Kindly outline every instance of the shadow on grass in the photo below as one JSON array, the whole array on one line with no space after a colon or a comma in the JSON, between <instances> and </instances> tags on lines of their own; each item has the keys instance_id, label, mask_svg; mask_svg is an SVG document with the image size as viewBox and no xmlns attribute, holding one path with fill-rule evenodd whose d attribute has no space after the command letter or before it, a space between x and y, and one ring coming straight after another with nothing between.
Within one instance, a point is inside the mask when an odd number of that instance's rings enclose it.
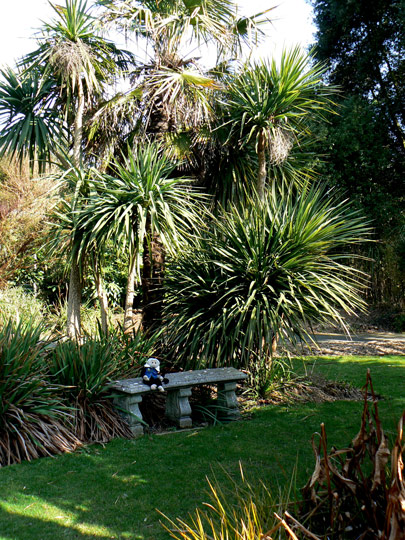
<instances>
[{"instance_id":1,"label":"shadow on grass","mask_svg":"<svg viewBox=\"0 0 405 540\"><path fill-rule=\"evenodd\" d=\"M145 437L136 441L116 440L103 447L94 445L85 452L42 459L29 463L7 467L0 471L0 540L41 540L65 538L74 539L104 538L158 540L170 538L160 524L157 509L174 518L193 510L202 500L207 487L205 477L211 473L211 464L222 462L233 471L238 471L238 458L233 459L225 448L218 452L218 440L226 446L233 436L225 429L214 430L208 429L202 437L201 432L177 433L166 436ZM235 447L236 456L240 456L239 450Z\"/></svg>"},{"instance_id":2,"label":"shadow on grass","mask_svg":"<svg viewBox=\"0 0 405 540\"><path fill-rule=\"evenodd\" d=\"M60 456L54 459L48 458L4 469L0 475L1 490L0 539L23 539L96 538L120 538L143 539L143 535L137 533L138 524L127 516L122 520L122 512L125 507L133 506L138 508L138 517L141 512L147 514L147 482L142 475L136 474L128 459L122 460L115 466L111 455L102 448L92 447L91 453Z\"/></svg>"}]
</instances>

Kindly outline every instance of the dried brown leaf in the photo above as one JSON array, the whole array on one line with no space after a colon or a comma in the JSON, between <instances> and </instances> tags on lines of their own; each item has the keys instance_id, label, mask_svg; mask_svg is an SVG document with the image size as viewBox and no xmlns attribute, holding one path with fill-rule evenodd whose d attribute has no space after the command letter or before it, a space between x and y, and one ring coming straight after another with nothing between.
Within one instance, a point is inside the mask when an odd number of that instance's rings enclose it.
<instances>
[{"instance_id":1,"label":"dried brown leaf","mask_svg":"<svg viewBox=\"0 0 405 540\"><path fill-rule=\"evenodd\" d=\"M376 487L382 485L385 489L385 468L388 462L391 455L388 446L387 440L382 431L382 439L377 451L375 455L374 464L375 469L374 470L373 482L371 490L372 491L376 489Z\"/></svg>"}]
</instances>

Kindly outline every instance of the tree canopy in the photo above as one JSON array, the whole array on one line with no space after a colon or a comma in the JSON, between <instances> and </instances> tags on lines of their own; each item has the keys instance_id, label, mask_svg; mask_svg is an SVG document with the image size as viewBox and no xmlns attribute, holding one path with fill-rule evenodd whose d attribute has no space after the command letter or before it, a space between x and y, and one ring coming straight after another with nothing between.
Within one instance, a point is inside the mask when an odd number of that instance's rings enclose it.
<instances>
[{"instance_id":1,"label":"tree canopy","mask_svg":"<svg viewBox=\"0 0 405 540\"><path fill-rule=\"evenodd\" d=\"M370 270L373 275L375 301L384 299L397 302L403 297L403 274L400 269L405 267L403 257L405 242L405 216L404 212L405 190L405 62L405 3L400 0L343 1L337 0L312 0L318 30L316 36L316 57L327 64L327 81L340 86L341 92L339 114L330 117L330 123L321 127L317 153L325 155L320 170L323 179L339 187L352 198L353 203L360 207L372 221L379 242L377 250L373 252L374 264Z\"/></svg>"}]
</instances>

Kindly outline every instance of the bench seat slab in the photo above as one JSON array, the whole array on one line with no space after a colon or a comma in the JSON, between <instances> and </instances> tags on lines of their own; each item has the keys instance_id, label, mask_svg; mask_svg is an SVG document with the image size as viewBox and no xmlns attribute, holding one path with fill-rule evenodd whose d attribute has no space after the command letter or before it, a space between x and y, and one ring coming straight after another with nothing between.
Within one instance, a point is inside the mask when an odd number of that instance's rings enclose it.
<instances>
[{"instance_id":1,"label":"bench seat slab","mask_svg":"<svg viewBox=\"0 0 405 540\"><path fill-rule=\"evenodd\" d=\"M239 381L246 379L247 375L232 367L224 368L212 368L201 370L188 371L168 374L169 383L164 385L165 390L177 389L181 387L190 387L205 384L214 384ZM130 394L144 394L150 392L150 387L146 385L140 377L138 378L115 381L111 386L114 389Z\"/></svg>"}]
</instances>

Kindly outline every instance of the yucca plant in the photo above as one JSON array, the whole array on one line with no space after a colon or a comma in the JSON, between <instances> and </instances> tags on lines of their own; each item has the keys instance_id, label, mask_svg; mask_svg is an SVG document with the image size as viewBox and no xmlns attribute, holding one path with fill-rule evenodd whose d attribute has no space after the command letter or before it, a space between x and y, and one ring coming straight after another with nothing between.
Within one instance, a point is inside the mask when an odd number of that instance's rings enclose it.
<instances>
[{"instance_id":1,"label":"yucca plant","mask_svg":"<svg viewBox=\"0 0 405 540\"><path fill-rule=\"evenodd\" d=\"M270 359L273 345L279 339L295 343L298 339L309 340L309 323L331 321L345 325L340 310L351 313L365 306L359 292L365 285L365 276L344 263L350 246L363 240L369 229L359 213L350 209L348 202L335 202L332 194L315 186L300 194L274 188L263 203L251 204L243 209L235 208L219 217L211 216L211 227L202 234L194 238L172 264L166 282L165 331L174 356L187 368L227 365L246 367L261 358Z\"/></svg>"},{"instance_id":2,"label":"yucca plant","mask_svg":"<svg viewBox=\"0 0 405 540\"><path fill-rule=\"evenodd\" d=\"M22 321L18 325L10 321L0 326L0 466L73 450L78 446L79 441L65 424L69 420L68 411L58 396L56 386L47 380L46 366L43 357L46 344L40 341L42 328L31 323Z\"/></svg>"},{"instance_id":3,"label":"yucca plant","mask_svg":"<svg viewBox=\"0 0 405 540\"><path fill-rule=\"evenodd\" d=\"M117 333L107 339L100 340L92 338L87 339L83 344L70 341L60 343L52 352L49 358L49 368L52 380L63 388L63 394L68 403L75 408L75 432L78 438L83 441L91 441L106 442L115 437L131 437L132 435L127 425L114 408L112 402L114 392L108 387L111 381L130 374L136 376L143 362L154 351L151 339L144 341L141 335L135 334L132 341L128 336L120 338Z\"/></svg>"}]
</instances>

